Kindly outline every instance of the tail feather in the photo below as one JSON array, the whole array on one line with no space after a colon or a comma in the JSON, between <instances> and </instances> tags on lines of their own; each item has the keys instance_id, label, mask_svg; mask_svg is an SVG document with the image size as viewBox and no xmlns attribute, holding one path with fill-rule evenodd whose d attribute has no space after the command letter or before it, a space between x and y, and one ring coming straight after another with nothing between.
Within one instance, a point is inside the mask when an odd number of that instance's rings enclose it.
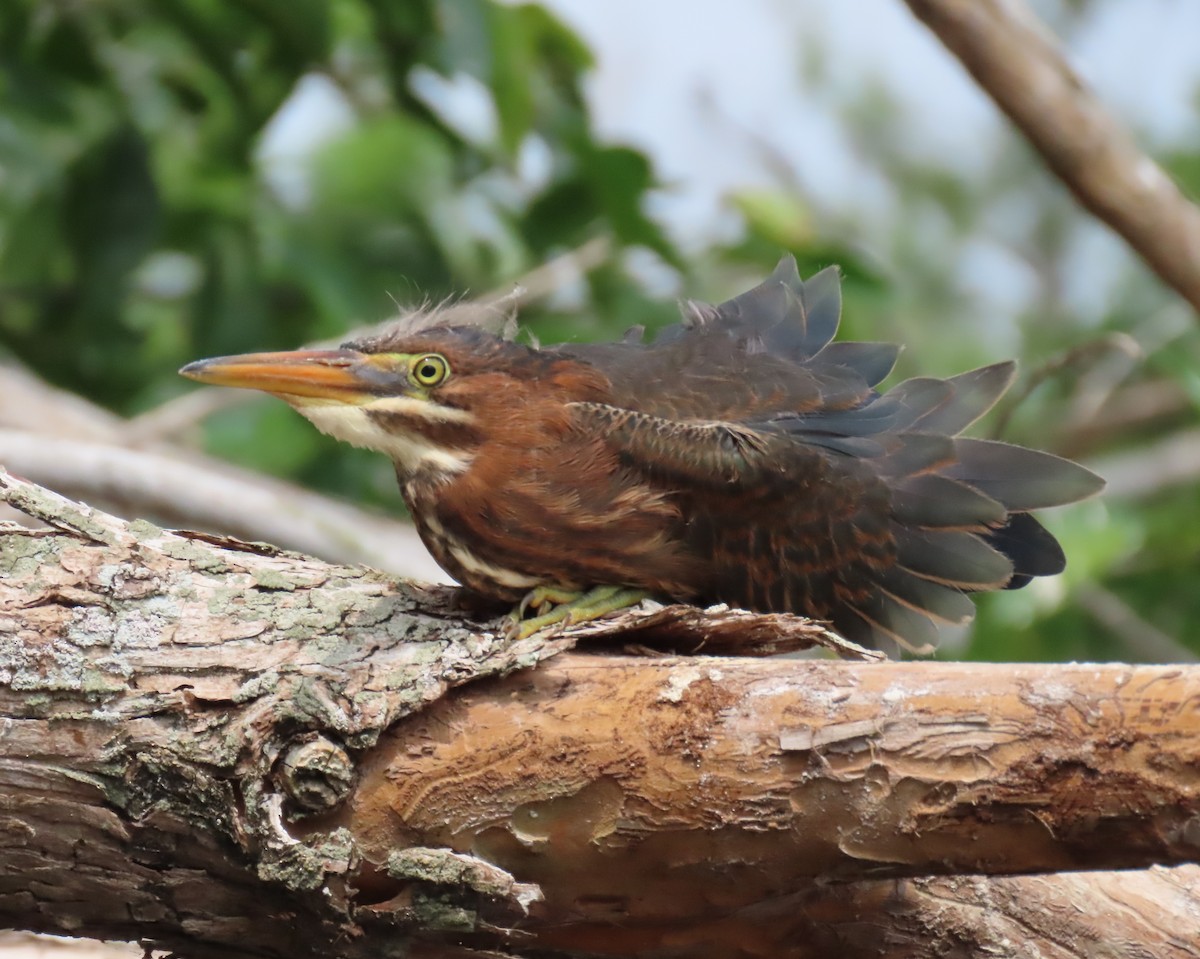
<instances>
[{"instance_id":1,"label":"tail feather","mask_svg":"<svg viewBox=\"0 0 1200 959\"><path fill-rule=\"evenodd\" d=\"M878 463L879 474L891 482L920 474L937 472L955 462L956 441L950 437L928 433L900 433L888 435L886 442L890 448Z\"/></svg>"},{"instance_id":2,"label":"tail feather","mask_svg":"<svg viewBox=\"0 0 1200 959\"><path fill-rule=\"evenodd\" d=\"M1057 575L1065 569L1066 559L1060 543L1036 519L1027 513L1012 513L1004 525L987 532L983 537L992 547L1007 556L1013 562L1014 576L1006 588L1016 588L1027 583L1032 577Z\"/></svg>"},{"instance_id":3,"label":"tail feather","mask_svg":"<svg viewBox=\"0 0 1200 959\"><path fill-rule=\"evenodd\" d=\"M919 429L916 425L923 418L931 415L954 401L954 387L950 381L927 377L914 377L897 385L883 396L897 407L888 428L895 430L908 430Z\"/></svg>"},{"instance_id":4,"label":"tail feather","mask_svg":"<svg viewBox=\"0 0 1200 959\"><path fill-rule=\"evenodd\" d=\"M966 482L1003 503L1010 511L1023 512L1071 503L1095 494L1103 488L1104 482L1100 477L1076 463L1047 453L993 440L961 439L956 441L957 463L943 471L946 476Z\"/></svg>"},{"instance_id":5,"label":"tail feather","mask_svg":"<svg viewBox=\"0 0 1200 959\"><path fill-rule=\"evenodd\" d=\"M1016 374L1016 364L1010 360L958 374L944 381L952 387L953 395L952 401L925 415L914 424L914 428L951 435L956 435L968 427L989 411L1010 386Z\"/></svg>"},{"instance_id":6,"label":"tail feather","mask_svg":"<svg viewBox=\"0 0 1200 959\"><path fill-rule=\"evenodd\" d=\"M1013 574L1013 565L1009 558L972 533L948 529L931 530L908 527L894 522L892 528L898 563L914 574L942 584L973 591L1002 588Z\"/></svg>"},{"instance_id":7,"label":"tail feather","mask_svg":"<svg viewBox=\"0 0 1200 959\"><path fill-rule=\"evenodd\" d=\"M924 654L933 651L937 644L938 636L937 627L928 616L906 605L884 591L876 591L852 606L854 613L885 638L912 652Z\"/></svg>"},{"instance_id":8,"label":"tail feather","mask_svg":"<svg viewBox=\"0 0 1200 959\"><path fill-rule=\"evenodd\" d=\"M927 528L972 528L976 530L1005 523L1008 514L1002 504L975 488L942 475L930 474L907 477L892 487L892 517L903 525Z\"/></svg>"},{"instance_id":9,"label":"tail feather","mask_svg":"<svg viewBox=\"0 0 1200 959\"><path fill-rule=\"evenodd\" d=\"M956 587L936 583L900 567L893 566L879 574L876 580L879 587L903 603L940 621L952 625L964 625L974 617L975 607L970 598Z\"/></svg>"}]
</instances>

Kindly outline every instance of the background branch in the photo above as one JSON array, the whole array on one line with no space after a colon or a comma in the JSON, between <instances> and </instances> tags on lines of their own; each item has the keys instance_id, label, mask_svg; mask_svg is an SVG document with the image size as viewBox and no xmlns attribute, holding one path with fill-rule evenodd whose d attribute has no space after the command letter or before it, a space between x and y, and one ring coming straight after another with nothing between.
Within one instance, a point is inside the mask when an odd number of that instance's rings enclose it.
<instances>
[{"instance_id":1,"label":"background branch","mask_svg":"<svg viewBox=\"0 0 1200 959\"><path fill-rule=\"evenodd\" d=\"M432 560L411 524L360 509L289 483L238 468L167 441L158 429L147 429L149 418L123 419L74 394L53 387L13 364L0 365L0 389L6 400L0 407L0 464L11 471L81 499L127 515L141 516L171 526L205 529L255 541L265 541L321 557L332 562L361 563L424 582L448 582L446 575ZM235 391L209 390L187 395L220 399L234 395ZM184 424L174 421L169 435L179 436ZM214 404L204 403L205 412L211 412Z\"/></svg>"},{"instance_id":2,"label":"background branch","mask_svg":"<svg viewBox=\"0 0 1200 959\"><path fill-rule=\"evenodd\" d=\"M1058 43L1023 0L905 0L912 11L952 51L1086 209L1115 230L1161 279L1176 291L1200 314L1200 208L1189 202L1162 169L1136 145L1068 63Z\"/></svg>"},{"instance_id":3,"label":"background branch","mask_svg":"<svg viewBox=\"0 0 1200 959\"><path fill-rule=\"evenodd\" d=\"M1200 430L1195 428L1175 432L1128 452L1115 453L1089 460L1088 465L1107 479L1106 495L1111 498L1131 498L1152 496L1172 487L1194 485L1200 477Z\"/></svg>"},{"instance_id":4,"label":"background branch","mask_svg":"<svg viewBox=\"0 0 1200 959\"><path fill-rule=\"evenodd\" d=\"M32 432L0 429L0 461L11 469L72 496L172 526L214 530L248 540L269 542L338 562L361 563L423 582L448 582L446 575L433 561L410 524L367 512L290 484L183 451L143 451L115 445L37 435Z\"/></svg>"}]
</instances>

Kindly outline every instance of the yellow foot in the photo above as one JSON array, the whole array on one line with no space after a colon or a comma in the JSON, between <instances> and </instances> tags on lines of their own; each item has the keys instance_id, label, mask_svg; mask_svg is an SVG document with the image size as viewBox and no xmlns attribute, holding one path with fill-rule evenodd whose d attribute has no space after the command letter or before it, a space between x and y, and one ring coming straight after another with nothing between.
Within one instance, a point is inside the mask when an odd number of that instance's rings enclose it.
<instances>
[{"instance_id":1,"label":"yellow foot","mask_svg":"<svg viewBox=\"0 0 1200 959\"><path fill-rule=\"evenodd\" d=\"M555 625L568 626L602 617L610 613L628 608L649 597L646 590L616 586L600 586L585 592L564 590L551 587L539 587L528 593L510 616L509 637L516 640L524 639L545 628ZM530 619L524 619L525 612L531 608L539 614Z\"/></svg>"}]
</instances>

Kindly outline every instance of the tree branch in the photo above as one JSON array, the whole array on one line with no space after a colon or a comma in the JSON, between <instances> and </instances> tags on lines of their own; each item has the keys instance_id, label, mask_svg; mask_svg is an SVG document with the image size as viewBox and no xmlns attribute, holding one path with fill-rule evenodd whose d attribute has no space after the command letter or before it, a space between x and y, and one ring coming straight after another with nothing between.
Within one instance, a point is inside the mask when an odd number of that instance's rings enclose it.
<instances>
[{"instance_id":1,"label":"tree branch","mask_svg":"<svg viewBox=\"0 0 1200 959\"><path fill-rule=\"evenodd\" d=\"M1107 479L1106 495L1113 498L1128 499L1153 496L1173 487L1194 485L1200 475L1200 428L1179 430L1127 452L1114 453L1090 460L1088 465Z\"/></svg>"},{"instance_id":2,"label":"tree branch","mask_svg":"<svg viewBox=\"0 0 1200 959\"><path fill-rule=\"evenodd\" d=\"M1169 937L1200 938L1200 884L1189 870L1140 874L1118 905L1102 878L929 879L931 873L1133 867L1197 857L1200 670L1176 667L1000 666L586 655L567 652L581 638L724 649L757 627L751 615L648 608L571 633L506 642L495 620L465 618L450 589L413 587L361 568L331 566L266 547L122 522L1 474L3 496L56 528L0 530L0 910L5 925L110 938L140 938L193 955L367 957L402 948L412 955L747 955L812 956L836 940L845 956L879 956L879 942L913 944L885 955L943 956L949 942L997 944L1034 921L1036 899L1072 901L1016 942L1050 951L1105 918L1110 930L1133 930L1152 955L1172 956ZM792 645L820 639L819 628L774 616L766 624ZM1142 934L1172 909L1156 940ZM981 916L980 895L998 905Z\"/></svg>"},{"instance_id":3,"label":"tree branch","mask_svg":"<svg viewBox=\"0 0 1200 959\"><path fill-rule=\"evenodd\" d=\"M1200 209L1187 200L1161 168L1137 146L1068 63L1058 43L1023 0L905 0L913 13L937 35L1013 122L1084 207L1122 236L1134 251L1200 315Z\"/></svg>"},{"instance_id":4,"label":"tree branch","mask_svg":"<svg viewBox=\"0 0 1200 959\"><path fill-rule=\"evenodd\" d=\"M361 510L296 486L183 451L129 449L121 445L55 437L22 430L0 429L0 464L65 493L114 508L152 515L157 522L219 530L237 537L274 543L338 562L363 563L401 575L434 582L447 582L446 574L434 563L411 524Z\"/></svg>"},{"instance_id":5,"label":"tree branch","mask_svg":"<svg viewBox=\"0 0 1200 959\"><path fill-rule=\"evenodd\" d=\"M1200 855L1200 836L1191 835L1200 807L1200 787L1189 772L1200 753L1200 671L1170 667L740 661L691 659L646 661L572 654L478 690L466 690L406 719L380 742L352 807L333 820L365 839L364 854L375 861L404 841L469 849L486 842L498 863L552 889L549 902L598 901L607 917L618 900L628 902L625 920L643 920L669 911L690 886L724 902L749 905L781 887L796 888L803 880L1142 867L1157 862L1187 862ZM687 871L644 888L629 877L651 875L682 854ZM538 856L528 857L518 835L536 808ZM528 771L553 769L553 778L530 777ZM432 745L413 753L413 741Z\"/></svg>"}]
</instances>

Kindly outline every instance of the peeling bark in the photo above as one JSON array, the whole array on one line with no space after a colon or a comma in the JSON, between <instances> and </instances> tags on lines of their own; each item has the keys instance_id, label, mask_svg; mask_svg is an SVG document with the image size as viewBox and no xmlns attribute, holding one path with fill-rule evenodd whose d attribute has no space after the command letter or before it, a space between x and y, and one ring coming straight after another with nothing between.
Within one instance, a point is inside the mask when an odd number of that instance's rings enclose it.
<instances>
[{"instance_id":1,"label":"peeling bark","mask_svg":"<svg viewBox=\"0 0 1200 959\"><path fill-rule=\"evenodd\" d=\"M486 955L967 956L1017 943L1016 955L1085 956L1104 928L1126 937L1106 955L1185 956L1200 938L1200 881L1196 868L998 878L956 874L1129 867L1194 860L1200 847L1200 671L1173 667L1042 667L770 661L724 657L636 657L568 652L581 637L727 651L748 636L785 636L787 646L823 638L812 624L683 610L644 610L562 635L506 642L496 621L468 619L449 590L410 587L363 568L332 566L267 547L121 522L0 474L4 497L58 528L0 530L0 919L14 927L113 938L139 938L192 955L275 956Z\"/></svg>"},{"instance_id":2,"label":"peeling bark","mask_svg":"<svg viewBox=\"0 0 1200 959\"><path fill-rule=\"evenodd\" d=\"M1009 873L1131 867L1194 860L1200 852L1200 671L1172 667L939 665L600 659L571 652L530 671L463 691L396 725L366 760L355 796L330 823L350 829L367 861L381 862L390 849L411 844L469 851L543 889L549 927L532 929L539 946L619 954L656 953L682 941L746 937L734 955L804 950L827 916L831 929L865 923L878 934L890 930L904 942L930 939L930 918L959 928L978 911L973 899L994 900L975 935L983 943L998 928L1015 928L1048 902L1049 893L1106 906L1073 921L1082 930L1113 922L1116 905L1092 878L1022 880L992 886L985 880L828 886L839 880L952 873ZM1107 890L1163 881L1109 877ZM1196 912L1184 941L1200 944L1200 912ZM903 902L906 923L888 918ZM943 955L898 948L894 955ZM1038 907L1021 890L1038 888Z\"/></svg>"},{"instance_id":3,"label":"peeling bark","mask_svg":"<svg viewBox=\"0 0 1200 959\"><path fill-rule=\"evenodd\" d=\"M744 906L807 881L954 873L1005 873L1135 867L1200 857L1200 670L1152 667L892 663L886 666L823 662L661 659L650 662L570 653L532 670L473 687L401 721L376 744L347 809L332 821L351 829L370 860L408 843L468 850L541 883L543 868L555 877L546 895L571 911L573 901L620 899L631 875L662 873L654 890L638 889L621 913L627 919L677 906L688 889ZM564 860L575 864L569 878L558 870Z\"/></svg>"}]
</instances>

